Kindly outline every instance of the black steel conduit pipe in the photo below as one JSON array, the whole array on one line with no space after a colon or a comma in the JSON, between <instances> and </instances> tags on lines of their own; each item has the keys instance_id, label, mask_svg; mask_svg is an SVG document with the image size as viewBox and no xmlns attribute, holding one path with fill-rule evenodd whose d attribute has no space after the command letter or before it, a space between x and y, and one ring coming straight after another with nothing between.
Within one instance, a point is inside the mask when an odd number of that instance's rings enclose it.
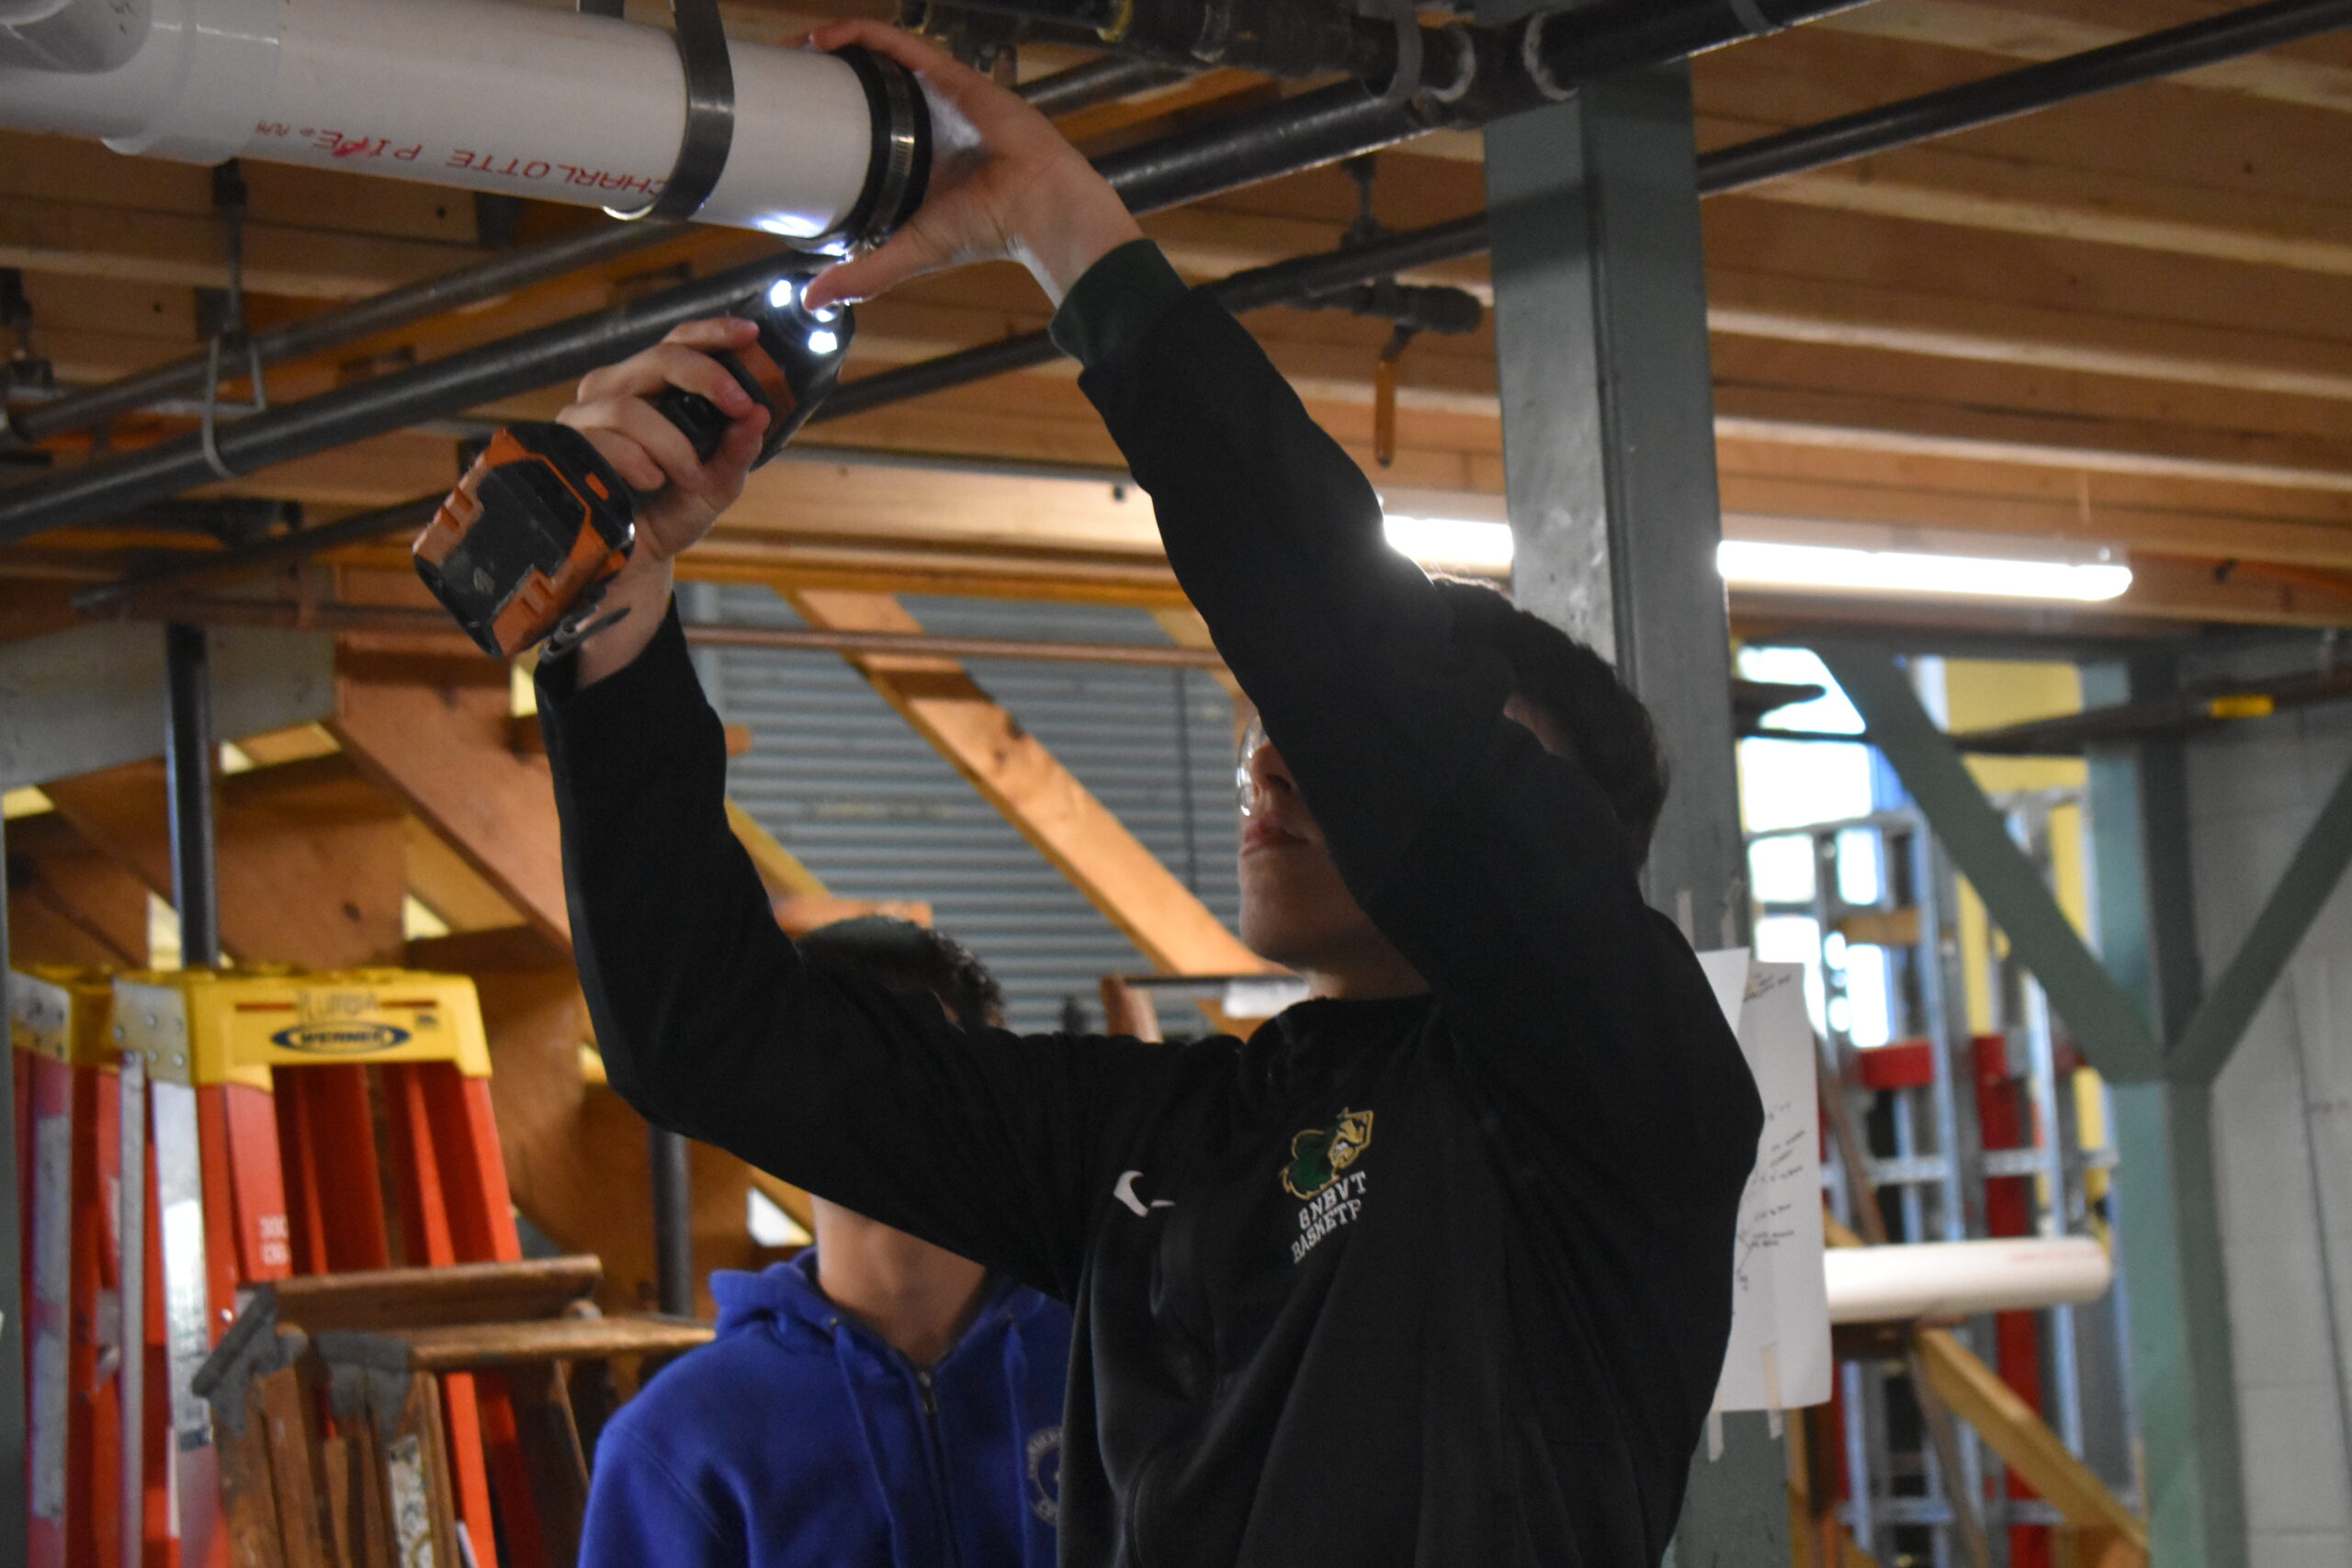
<instances>
[{"instance_id":1,"label":"black steel conduit pipe","mask_svg":"<svg viewBox=\"0 0 2352 1568\"><path fill-rule=\"evenodd\" d=\"M692 1197L688 1140L682 1134L659 1126L650 1126L649 1131L649 1158L654 1224L657 1303L660 1314L679 1319L696 1316L696 1275L693 1258Z\"/></svg>"},{"instance_id":2,"label":"black steel conduit pipe","mask_svg":"<svg viewBox=\"0 0 2352 1568\"><path fill-rule=\"evenodd\" d=\"M1174 82L1193 73L1186 69L1114 53L1023 84L1017 90L1023 98L1049 117L1058 117Z\"/></svg>"},{"instance_id":3,"label":"black steel conduit pipe","mask_svg":"<svg viewBox=\"0 0 2352 1568\"><path fill-rule=\"evenodd\" d=\"M2352 0L2274 0L2268 4L1703 155L1699 162L1701 194L1718 194L1781 175L1826 165L2351 25ZM628 353L751 286L760 270L751 266L647 298L619 310L574 320L229 425L219 435L224 456L240 468L257 468L564 378ZM1136 211L1147 211L1398 141L1431 124L1428 102L1390 106L1355 84L1342 84L1115 154L1097 164ZM195 436L28 487L0 502L0 544L163 498L211 478ZM1250 270L1213 286L1230 309L1243 310L1484 251L1487 242L1483 214L1350 249ZM1043 333L1007 339L845 384L815 416L832 419L1046 362L1057 355ZM1466 92L1440 107L1448 118L1498 95Z\"/></svg>"},{"instance_id":4,"label":"black steel conduit pipe","mask_svg":"<svg viewBox=\"0 0 2352 1568\"><path fill-rule=\"evenodd\" d=\"M558 276L639 250L677 235L684 225L660 220L603 224L504 252L486 261L318 313L253 336L252 349L265 368L491 299ZM36 444L171 399L204 393L209 370L209 355L202 352L0 417L0 450ZM1062 115L1181 78L1185 73L1156 62L1114 55L1036 79L1020 88L1023 96L1049 115Z\"/></svg>"}]
</instances>

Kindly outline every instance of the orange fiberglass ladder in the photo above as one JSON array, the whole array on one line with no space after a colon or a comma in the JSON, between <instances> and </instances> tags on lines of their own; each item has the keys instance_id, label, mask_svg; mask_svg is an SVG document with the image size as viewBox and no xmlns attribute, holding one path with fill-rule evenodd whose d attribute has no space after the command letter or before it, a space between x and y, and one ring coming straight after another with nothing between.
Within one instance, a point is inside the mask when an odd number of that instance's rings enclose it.
<instances>
[{"instance_id":1,"label":"orange fiberglass ladder","mask_svg":"<svg viewBox=\"0 0 2352 1568\"><path fill-rule=\"evenodd\" d=\"M333 974L199 969L112 976L39 970L12 985L26 1224L34 1568L217 1568L243 1560L221 1530L210 1412L189 1384L253 1285L299 1274L519 1259L520 1247L488 1091L489 1056L473 986L466 977L379 969ZM512 1407L495 1379L452 1376L442 1384L458 1516L475 1562L493 1563L492 1481L500 1502L495 1538L515 1568L547 1563ZM120 1301L144 1301L144 1354L121 1356Z\"/></svg>"}]
</instances>

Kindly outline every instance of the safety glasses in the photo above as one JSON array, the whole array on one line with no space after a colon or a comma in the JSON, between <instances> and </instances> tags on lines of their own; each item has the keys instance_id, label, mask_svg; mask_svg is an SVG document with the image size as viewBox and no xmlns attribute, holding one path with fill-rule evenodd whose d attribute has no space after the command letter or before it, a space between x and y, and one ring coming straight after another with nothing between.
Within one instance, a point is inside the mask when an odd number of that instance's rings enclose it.
<instances>
[{"instance_id":1,"label":"safety glasses","mask_svg":"<svg viewBox=\"0 0 2352 1568\"><path fill-rule=\"evenodd\" d=\"M1252 814L1254 789L1250 768L1251 760L1268 741L1261 719L1253 715L1245 728L1237 750L1236 771L1237 805L1239 815L1246 819Z\"/></svg>"}]
</instances>

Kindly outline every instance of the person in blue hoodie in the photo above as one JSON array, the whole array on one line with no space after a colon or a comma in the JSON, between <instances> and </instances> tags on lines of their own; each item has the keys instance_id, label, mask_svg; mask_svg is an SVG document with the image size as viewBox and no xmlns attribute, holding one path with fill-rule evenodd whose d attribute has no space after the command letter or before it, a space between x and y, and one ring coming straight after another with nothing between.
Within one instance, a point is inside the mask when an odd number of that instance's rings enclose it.
<instances>
[{"instance_id":1,"label":"person in blue hoodie","mask_svg":"<svg viewBox=\"0 0 2352 1568\"><path fill-rule=\"evenodd\" d=\"M1062 1412L1071 1321L1062 1305L967 1259L821 1199L812 1199L814 1247L760 1273L717 1272L718 1338L666 1368L607 1425L597 1444L580 1562L588 1568L1052 1568L1057 1550ZM801 942L808 958L906 992L929 992L960 1024L1001 1026L1001 993L978 960L952 939L905 921L867 916L819 929Z\"/></svg>"}]
</instances>

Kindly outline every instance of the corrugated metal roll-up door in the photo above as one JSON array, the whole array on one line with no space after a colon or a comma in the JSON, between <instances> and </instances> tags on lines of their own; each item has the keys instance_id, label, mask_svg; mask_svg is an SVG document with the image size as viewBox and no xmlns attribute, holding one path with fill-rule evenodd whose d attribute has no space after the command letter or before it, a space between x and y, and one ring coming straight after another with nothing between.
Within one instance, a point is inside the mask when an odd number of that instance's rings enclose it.
<instances>
[{"instance_id":1,"label":"corrugated metal roll-up door","mask_svg":"<svg viewBox=\"0 0 2352 1568\"><path fill-rule=\"evenodd\" d=\"M732 796L842 897L928 901L937 925L972 946L1004 985L1014 1028L1059 1028L1066 999L1076 998L1099 1025L1099 976L1148 969L1138 953L837 655L732 649L697 651L706 683L726 721L750 727L752 749L729 766ZM1225 691L1205 672L978 660L970 672L1229 926L1236 920L1232 708ZM1165 644L1165 633L1142 610L913 598L903 601L928 630L945 635ZM800 624L782 601L762 588L729 588L684 595L689 615L779 626Z\"/></svg>"}]
</instances>

